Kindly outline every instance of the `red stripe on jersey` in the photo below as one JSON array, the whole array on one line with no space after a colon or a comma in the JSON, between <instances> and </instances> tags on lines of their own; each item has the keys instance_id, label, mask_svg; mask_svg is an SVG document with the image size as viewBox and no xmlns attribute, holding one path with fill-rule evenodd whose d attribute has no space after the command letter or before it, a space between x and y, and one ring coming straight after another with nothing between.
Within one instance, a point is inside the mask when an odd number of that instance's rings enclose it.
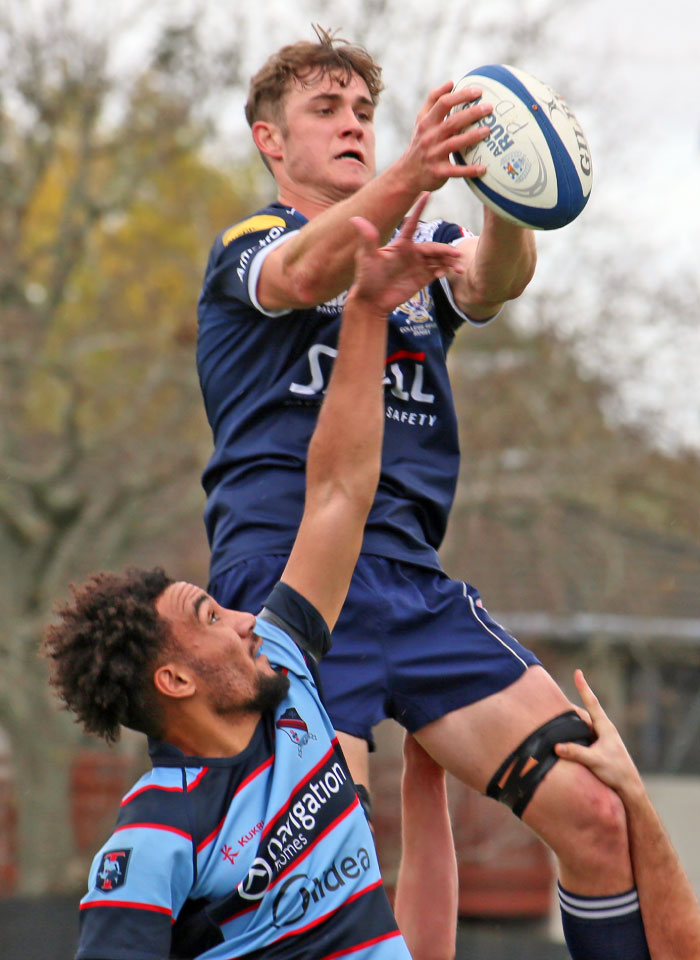
<instances>
[{"instance_id":1,"label":"red stripe on jersey","mask_svg":"<svg viewBox=\"0 0 700 960\"><path fill-rule=\"evenodd\" d=\"M331 960L372 946L378 943L402 935L398 929L364 942L324 956L319 960Z\"/></svg>"},{"instance_id":2,"label":"red stripe on jersey","mask_svg":"<svg viewBox=\"0 0 700 960\"><path fill-rule=\"evenodd\" d=\"M200 783L209 770L209 767L204 767L197 776L187 787L187 791L189 792L196 788Z\"/></svg>"},{"instance_id":3,"label":"red stripe on jersey","mask_svg":"<svg viewBox=\"0 0 700 960\"><path fill-rule=\"evenodd\" d=\"M121 801L120 806L123 807L130 803L134 798L147 791L156 789L165 792L182 792L182 786L176 786L168 787L156 784L151 784L145 786L126 796Z\"/></svg>"},{"instance_id":4,"label":"red stripe on jersey","mask_svg":"<svg viewBox=\"0 0 700 960\"><path fill-rule=\"evenodd\" d=\"M114 833L125 830L134 829L151 829L174 833L192 842L191 835L179 829L174 827L156 823L142 822L144 823L135 823L119 826L115 828Z\"/></svg>"},{"instance_id":5,"label":"red stripe on jersey","mask_svg":"<svg viewBox=\"0 0 700 960\"><path fill-rule=\"evenodd\" d=\"M237 788L235 792L234 797L246 786L251 782L273 763L274 759L274 755L272 755L243 780ZM225 815L219 823L209 835L202 840L196 849L196 853L198 854L211 843L212 843L221 831L227 815Z\"/></svg>"},{"instance_id":6,"label":"red stripe on jersey","mask_svg":"<svg viewBox=\"0 0 700 960\"><path fill-rule=\"evenodd\" d=\"M272 755L246 777L236 789L236 795L238 793L268 767L274 763L274 753Z\"/></svg>"},{"instance_id":7,"label":"red stripe on jersey","mask_svg":"<svg viewBox=\"0 0 700 960\"><path fill-rule=\"evenodd\" d=\"M404 350L400 350L386 358L386 364L393 362L400 359L411 359L422 363L425 359L425 352L411 352Z\"/></svg>"},{"instance_id":8,"label":"red stripe on jersey","mask_svg":"<svg viewBox=\"0 0 700 960\"><path fill-rule=\"evenodd\" d=\"M114 900L94 900L86 903L80 904L80 910L89 909L97 907L118 907L143 910L172 916L172 910L166 907L153 904L147 904L135 902Z\"/></svg>"},{"instance_id":9,"label":"red stripe on jersey","mask_svg":"<svg viewBox=\"0 0 700 960\"><path fill-rule=\"evenodd\" d=\"M292 796L303 786L305 786L336 752L332 746L312 769L306 772L304 776L292 787L287 803L276 812L274 816L270 818L266 827L261 834L261 839L267 835L272 830L279 819L290 808Z\"/></svg>"},{"instance_id":10,"label":"red stripe on jersey","mask_svg":"<svg viewBox=\"0 0 700 960\"><path fill-rule=\"evenodd\" d=\"M278 943L287 938L300 935L312 929L322 923L349 904L375 889L382 886L382 879L376 881L354 894L342 903L325 914L305 925L287 933L270 943ZM360 947L354 946L348 949L354 950ZM377 941L368 941L369 944ZM383 939L383 936L378 939Z\"/></svg>"},{"instance_id":11,"label":"red stripe on jersey","mask_svg":"<svg viewBox=\"0 0 700 960\"><path fill-rule=\"evenodd\" d=\"M295 869L307 857L308 857L318 843L357 807L359 806L359 798L355 796L354 801L333 821L305 848L304 852L294 859L286 868L281 871L267 889L272 889L286 874ZM242 911L238 911L225 919L221 921L221 925L228 923L239 916L259 907L261 902L259 900L254 906Z\"/></svg>"},{"instance_id":12,"label":"red stripe on jersey","mask_svg":"<svg viewBox=\"0 0 700 960\"><path fill-rule=\"evenodd\" d=\"M164 792L183 792L182 786L172 786L170 787L157 784L148 784L135 791L127 795L121 802L120 806L124 806L131 802L136 797L149 790L160 790ZM188 792L194 789L201 781L210 768L204 767L193 781L187 787Z\"/></svg>"}]
</instances>

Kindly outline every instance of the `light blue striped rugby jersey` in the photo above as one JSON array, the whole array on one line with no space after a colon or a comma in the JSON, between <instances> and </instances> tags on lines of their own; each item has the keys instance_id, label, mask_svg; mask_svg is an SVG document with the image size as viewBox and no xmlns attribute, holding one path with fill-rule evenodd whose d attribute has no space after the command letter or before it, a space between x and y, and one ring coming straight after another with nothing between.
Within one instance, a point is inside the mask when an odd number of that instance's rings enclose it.
<instances>
[{"instance_id":1,"label":"light blue striped rugby jersey","mask_svg":"<svg viewBox=\"0 0 700 960\"><path fill-rule=\"evenodd\" d=\"M257 632L263 639L262 650L273 665L288 672L290 691L275 712L263 716L247 749L232 758L190 758L166 743L149 743L153 766L124 797L115 829L92 863L88 892L82 901L78 958L96 960L161 960L166 957L259 958L278 960L326 960L343 955L363 960L411 960L399 932L382 883L372 835L304 654L281 627L258 617ZM292 624L300 595L279 584L271 595L275 613ZM308 603L307 611L324 623Z\"/></svg>"}]
</instances>

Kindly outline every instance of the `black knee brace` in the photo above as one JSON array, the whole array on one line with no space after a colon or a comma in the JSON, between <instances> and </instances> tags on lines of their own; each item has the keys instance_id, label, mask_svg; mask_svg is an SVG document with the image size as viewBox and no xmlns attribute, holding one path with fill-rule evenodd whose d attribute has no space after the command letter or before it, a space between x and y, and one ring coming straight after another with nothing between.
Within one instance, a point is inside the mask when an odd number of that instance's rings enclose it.
<instances>
[{"instance_id":1,"label":"black knee brace","mask_svg":"<svg viewBox=\"0 0 700 960\"><path fill-rule=\"evenodd\" d=\"M553 747L558 742L574 742L587 745L594 741L595 736L589 727L575 711L571 710L554 718L531 733L506 759L493 776L487 787L487 795L504 803L512 809L516 816L521 817L540 782L558 759Z\"/></svg>"}]
</instances>

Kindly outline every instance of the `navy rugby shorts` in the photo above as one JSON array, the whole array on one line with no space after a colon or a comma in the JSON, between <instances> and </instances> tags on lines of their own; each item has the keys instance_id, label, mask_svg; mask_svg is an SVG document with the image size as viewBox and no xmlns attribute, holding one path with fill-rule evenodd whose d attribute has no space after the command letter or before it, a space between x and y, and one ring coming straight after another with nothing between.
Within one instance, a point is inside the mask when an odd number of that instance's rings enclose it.
<instances>
[{"instance_id":1,"label":"navy rugby shorts","mask_svg":"<svg viewBox=\"0 0 700 960\"><path fill-rule=\"evenodd\" d=\"M540 660L505 631L483 608L478 590L463 582L451 580L444 572L372 555L360 556L345 604L333 633L333 647L320 666L324 700L335 729L366 739L373 748L372 727L387 717L395 719L412 733L447 713L496 693L518 679L527 668ZM210 582L209 592L224 607L258 613L285 566L286 557L255 557L238 564Z\"/></svg>"}]
</instances>

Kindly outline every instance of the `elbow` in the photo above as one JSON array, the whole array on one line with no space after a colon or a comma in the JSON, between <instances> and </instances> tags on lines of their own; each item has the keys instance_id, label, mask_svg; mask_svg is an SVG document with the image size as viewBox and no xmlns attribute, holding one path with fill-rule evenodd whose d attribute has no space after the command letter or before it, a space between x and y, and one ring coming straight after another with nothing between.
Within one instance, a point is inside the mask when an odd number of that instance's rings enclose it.
<instances>
[{"instance_id":1,"label":"elbow","mask_svg":"<svg viewBox=\"0 0 700 960\"><path fill-rule=\"evenodd\" d=\"M318 284L313 276L306 272L297 271L295 274L289 277L288 286L296 307L300 309L308 309L317 305L324 300L319 290Z\"/></svg>"},{"instance_id":2,"label":"elbow","mask_svg":"<svg viewBox=\"0 0 700 960\"><path fill-rule=\"evenodd\" d=\"M504 279L501 301L517 299L526 290L534 275L537 262L537 251L532 231L524 231L530 241L525 244L519 256L513 262L508 277Z\"/></svg>"},{"instance_id":3,"label":"elbow","mask_svg":"<svg viewBox=\"0 0 700 960\"><path fill-rule=\"evenodd\" d=\"M511 290L511 294L507 299L514 299L520 296L525 290L533 278L535 272L537 261L537 251L533 238L533 241L526 254L524 254L519 265L519 269L513 279Z\"/></svg>"},{"instance_id":4,"label":"elbow","mask_svg":"<svg viewBox=\"0 0 700 960\"><path fill-rule=\"evenodd\" d=\"M380 462L378 459L376 464L366 464L364 469L349 472L342 478L337 491L340 498L351 507L357 518L364 524L373 505L378 485L380 473Z\"/></svg>"},{"instance_id":5,"label":"elbow","mask_svg":"<svg viewBox=\"0 0 700 960\"><path fill-rule=\"evenodd\" d=\"M294 308L303 309L312 308L328 299L327 282L327 272L322 264L314 264L307 261L282 265L282 272L284 280L284 286L293 302Z\"/></svg>"},{"instance_id":6,"label":"elbow","mask_svg":"<svg viewBox=\"0 0 700 960\"><path fill-rule=\"evenodd\" d=\"M497 294L493 289L483 291L484 301L497 301L501 303L517 299L524 293L534 276L537 259L536 252L533 248L532 255L523 256L514 264L509 277L505 278Z\"/></svg>"}]
</instances>

